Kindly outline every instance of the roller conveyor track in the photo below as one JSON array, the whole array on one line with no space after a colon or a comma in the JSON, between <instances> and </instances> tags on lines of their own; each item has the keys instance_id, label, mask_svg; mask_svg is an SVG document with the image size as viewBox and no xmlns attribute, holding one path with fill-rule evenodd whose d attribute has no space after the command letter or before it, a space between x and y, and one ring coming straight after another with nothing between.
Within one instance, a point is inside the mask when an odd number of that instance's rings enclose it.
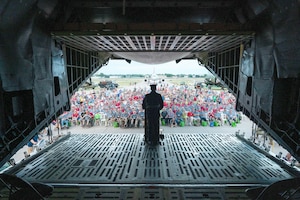
<instances>
[{"instance_id":1,"label":"roller conveyor track","mask_svg":"<svg viewBox=\"0 0 300 200\"><path fill-rule=\"evenodd\" d=\"M74 199L84 197L88 199L101 197L127 199L143 199L161 197L168 199L192 199L198 196L219 199L235 199L248 199L244 192L247 187L269 184L280 180L295 177L291 172L281 167L278 163L256 150L248 144L238 139L235 134L223 133L166 133L161 145L152 147L144 144L142 133L102 133L98 134L73 134L45 151L25 165L20 166L14 170L14 174L31 182L41 182L53 184L55 188L53 198L74 197Z\"/></svg>"}]
</instances>

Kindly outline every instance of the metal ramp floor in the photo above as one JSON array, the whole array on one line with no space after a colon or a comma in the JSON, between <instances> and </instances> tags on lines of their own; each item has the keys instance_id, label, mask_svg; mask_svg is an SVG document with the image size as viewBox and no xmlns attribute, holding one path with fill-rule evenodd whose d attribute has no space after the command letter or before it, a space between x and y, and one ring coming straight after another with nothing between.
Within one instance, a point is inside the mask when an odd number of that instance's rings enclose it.
<instances>
[{"instance_id":1,"label":"metal ramp floor","mask_svg":"<svg viewBox=\"0 0 300 200\"><path fill-rule=\"evenodd\" d=\"M142 133L100 133L98 134L71 134L59 142L28 160L23 164L14 168L13 173L31 182L40 182L49 183L55 186L53 197L48 199L170 199L248 199L244 192L246 188L261 185L266 185L281 180L294 177L292 172L275 161L269 158L238 138L235 134L221 133L165 133L165 138L158 147L150 147L144 144Z\"/></svg>"}]
</instances>

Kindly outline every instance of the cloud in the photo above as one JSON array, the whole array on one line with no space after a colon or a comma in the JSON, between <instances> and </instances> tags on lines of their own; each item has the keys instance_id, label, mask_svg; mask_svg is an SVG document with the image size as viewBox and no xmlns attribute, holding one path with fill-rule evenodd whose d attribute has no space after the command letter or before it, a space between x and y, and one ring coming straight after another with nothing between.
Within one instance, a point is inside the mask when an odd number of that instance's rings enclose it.
<instances>
[{"instance_id":1,"label":"cloud","mask_svg":"<svg viewBox=\"0 0 300 200\"><path fill-rule=\"evenodd\" d=\"M198 64L197 60L183 60L180 62L176 64L175 61L157 65L149 65L132 61L131 64L128 63L124 60L110 60L108 64L108 65L102 67L97 73L101 73L109 75L124 74L151 74L154 72L157 74L165 74L167 73L176 75L177 74L193 74L197 75L210 74L210 72L203 66Z\"/></svg>"}]
</instances>

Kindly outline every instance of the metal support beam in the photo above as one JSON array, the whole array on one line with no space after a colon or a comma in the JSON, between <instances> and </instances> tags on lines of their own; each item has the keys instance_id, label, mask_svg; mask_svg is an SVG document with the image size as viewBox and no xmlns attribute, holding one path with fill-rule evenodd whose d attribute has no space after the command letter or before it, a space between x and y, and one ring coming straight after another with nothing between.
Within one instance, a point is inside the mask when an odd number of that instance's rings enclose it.
<instances>
[{"instance_id":1,"label":"metal support beam","mask_svg":"<svg viewBox=\"0 0 300 200\"><path fill-rule=\"evenodd\" d=\"M51 32L52 36L67 36L69 37L73 35L118 35L122 34L128 35L132 34L139 35L147 33L159 34L168 35L172 34L178 35L178 33L182 34L197 35L232 35L236 36L241 35L254 35L254 30L250 24L226 23L161 23L150 23L144 22L146 23L132 23L128 24L124 23L76 23L58 24L54 24Z\"/></svg>"},{"instance_id":2,"label":"metal support beam","mask_svg":"<svg viewBox=\"0 0 300 200\"><path fill-rule=\"evenodd\" d=\"M105 53L101 54L96 52L88 52L76 49L72 47L67 46L65 52L66 50L66 63L68 78L69 86L69 90L70 94L74 94L75 90L76 92L80 86L92 76L95 72L99 70L102 66L107 64L109 58L109 54Z\"/></svg>"},{"instance_id":3,"label":"metal support beam","mask_svg":"<svg viewBox=\"0 0 300 200\"><path fill-rule=\"evenodd\" d=\"M99 8L103 8L112 7L110 8L118 7L122 7L124 10L124 7L168 7L176 7L203 8L219 8L232 7L232 6L234 2L233 0L216 0L212 1L210 0L202 1L200 2L195 0L179 1L147 1L143 0L139 1L136 0L132 1L107 0L97 0L79 1L77 0L72 3L73 6L83 8L81 7Z\"/></svg>"}]
</instances>

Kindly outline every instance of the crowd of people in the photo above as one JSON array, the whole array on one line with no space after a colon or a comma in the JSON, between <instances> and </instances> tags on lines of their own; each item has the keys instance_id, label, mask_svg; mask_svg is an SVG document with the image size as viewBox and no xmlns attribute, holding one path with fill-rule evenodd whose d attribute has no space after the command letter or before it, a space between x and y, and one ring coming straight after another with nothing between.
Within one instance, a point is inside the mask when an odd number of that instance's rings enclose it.
<instances>
[{"instance_id":1,"label":"crowd of people","mask_svg":"<svg viewBox=\"0 0 300 200\"><path fill-rule=\"evenodd\" d=\"M142 102L145 95L150 91L150 87L145 84L140 87L137 85L127 88L118 88L110 90L100 88L92 90L81 90L75 93L71 99L71 110L65 113L58 118L57 128L67 128L73 125L87 127L98 125L120 127L128 128L133 127L144 127L144 122L145 112L142 107ZM161 126L218 126L227 125L234 126L241 120L241 114L235 110L235 98L232 94L225 90L214 90L207 88L196 88L189 86L179 86L165 83L157 85L157 92L162 95L164 106L161 112Z\"/></svg>"}]
</instances>

